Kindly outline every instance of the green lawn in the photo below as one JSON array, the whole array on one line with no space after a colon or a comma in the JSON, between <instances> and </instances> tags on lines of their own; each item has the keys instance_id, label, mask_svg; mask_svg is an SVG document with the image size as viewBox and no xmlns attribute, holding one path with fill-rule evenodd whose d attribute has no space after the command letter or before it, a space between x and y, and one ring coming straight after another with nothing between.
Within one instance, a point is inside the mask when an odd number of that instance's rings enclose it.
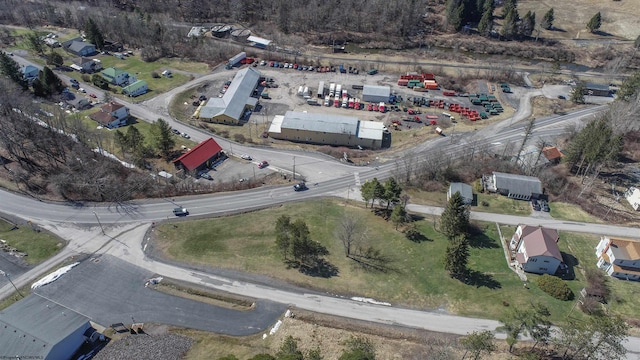
<instances>
[{"instance_id":1,"label":"green lawn","mask_svg":"<svg viewBox=\"0 0 640 360\"><path fill-rule=\"evenodd\" d=\"M526 216L530 215L532 210L529 202L526 201L510 199L505 196L497 194L481 193L477 195L477 205L471 208L472 211L477 211L511 215ZM483 202L487 202L488 206L482 206Z\"/></svg>"},{"instance_id":2,"label":"green lawn","mask_svg":"<svg viewBox=\"0 0 640 360\"><path fill-rule=\"evenodd\" d=\"M15 226L11 223L0 219L0 239L5 240L7 244L17 249L18 251L28 253L23 259L30 265L37 264L52 256L64 246L64 241L58 238L49 232L36 230L38 228L33 228L27 224L21 225L16 229L12 230Z\"/></svg>"},{"instance_id":3,"label":"green lawn","mask_svg":"<svg viewBox=\"0 0 640 360\"><path fill-rule=\"evenodd\" d=\"M502 314L507 306L527 306L533 299L548 305L557 321L570 311L574 303L558 301L543 293L534 285L525 290L521 281L507 266L494 224L480 224L485 233L472 239L470 266L474 276L470 284L464 284L449 277L443 269L442 259L448 240L434 229L431 219L416 222L418 227L428 240L417 243L408 240L389 223L361 207L344 207L342 203L329 200L321 200L282 206L246 214L216 219L207 219L159 225L156 229L157 244L171 258L186 262L234 269L267 275L301 285L341 294L366 296L393 303L422 308L444 308L454 313L471 316L497 318ZM338 275L330 278L304 276L295 269L287 269L275 248L273 225L278 216L288 213L293 219L303 218L309 226L312 238L324 244L330 251L327 260L339 269ZM385 272L372 272L362 270L345 257L342 245L333 232L345 214L354 214L365 220L370 243L392 259L389 265L392 270ZM569 282L574 292L583 286L580 280Z\"/></svg>"},{"instance_id":4,"label":"green lawn","mask_svg":"<svg viewBox=\"0 0 640 360\"><path fill-rule=\"evenodd\" d=\"M550 210L550 214L553 218L558 219L573 221L593 223L601 223L602 221L594 217L583 210L578 206L573 204L556 202L549 203Z\"/></svg>"}]
</instances>

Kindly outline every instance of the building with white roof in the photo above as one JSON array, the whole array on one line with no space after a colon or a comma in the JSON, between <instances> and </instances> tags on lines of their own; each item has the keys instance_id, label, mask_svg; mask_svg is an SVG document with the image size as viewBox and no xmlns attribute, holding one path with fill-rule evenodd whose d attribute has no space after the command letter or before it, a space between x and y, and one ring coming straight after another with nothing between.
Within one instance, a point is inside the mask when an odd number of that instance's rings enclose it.
<instances>
[{"instance_id":1,"label":"building with white roof","mask_svg":"<svg viewBox=\"0 0 640 360\"><path fill-rule=\"evenodd\" d=\"M222 98L210 98L204 106L198 108L192 117L202 120L212 122L227 124L238 124L240 120L244 117L246 111L250 111L256 106L258 99L252 96L260 78L260 72L250 67L238 71Z\"/></svg>"}]
</instances>

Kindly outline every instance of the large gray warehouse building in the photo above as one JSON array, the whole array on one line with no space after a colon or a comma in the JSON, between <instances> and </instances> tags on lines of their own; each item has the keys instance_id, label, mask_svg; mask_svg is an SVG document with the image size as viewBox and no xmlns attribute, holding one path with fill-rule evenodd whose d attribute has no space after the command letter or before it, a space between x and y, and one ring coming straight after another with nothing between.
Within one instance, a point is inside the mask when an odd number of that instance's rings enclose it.
<instances>
[{"instance_id":1,"label":"large gray warehouse building","mask_svg":"<svg viewBox=\"0 0 640 360\"><path fill-rule=\"evenodd\" d=\"M57 360L62 359L70 359L86 340L85 332L91 328L88 318L70 309L46 299L33 293L0 312L0 358L21 358L15 356L22 355L32 358Z\"/></svg>"},{"instance_id":2,"label":"large gray warehouse building","mask_svg":"<svg viewBox=\"0 0 640 360\"><path fill-rule=\"evenodd\" d=\"M391 146L391 133L385 128L383 123L371 121L364 121L354 117L301 112L289 111L283 116L276 116L269 129L269 136L273 138L297 142L338 146L360 147L371 149L378 149Z\"/></svg>"},{"instance_id":3,"label":"large gray warehouse building","mask_svg":"<svg viewBox=\"0 0 640 360\"><path fill-rule=\"evenodd\" d=\"M388 103L391 94L391 90L389 86L384 86L364 85L362 95L362 99L367 102L377 103L382 102Z\"/></svg>"}]
</instances>

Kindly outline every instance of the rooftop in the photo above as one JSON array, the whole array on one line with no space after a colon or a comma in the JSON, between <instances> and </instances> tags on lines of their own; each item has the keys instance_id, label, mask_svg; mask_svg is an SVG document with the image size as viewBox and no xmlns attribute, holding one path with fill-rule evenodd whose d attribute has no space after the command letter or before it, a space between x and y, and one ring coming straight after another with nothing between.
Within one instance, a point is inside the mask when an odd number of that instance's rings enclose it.
<instances>
[{"instance_id":1,"label":"rooftop","mask_svg":"<svg viewBox=\"0 0 640 360\"><path fill-rule=\"evenodd\" d=\"M238 71L222 98L210 98L200 112L200 117L205 118L212 118L218 115L224 114L234 119L238 120L242 117L244 109L248 105L253 106L257 103L257 99L251 97L252 93L256 86L260 77L260 73L253 68L249 67Z\"/></svg>"},{"instance_id":2,"label":"rooftop","mask_svg":"<svg viewBox=\"0 0 640 360\"><path fill-rule=\"evenodd\" d=\"M362 91L363 96L369 95L378 96L384 96L389 97L391 93L391 90L389 86L380 86L368 85L364 85L363 88L363 93Z\"/></svg>"},{"instance_id":3,"label":"rooftop","mask_svg":"<svg viewBox=\"0 0 640 360\"><path fill-rule=\"evenodd\" d=\"M190 171L195 169L202 165L206 161L218 153L222 150L221 146L212 138L210 138L202 142L197 145L189 151L182 155L172 162L176 163L179 162L186 168Z\"/></svg>"},{"instance_id":4,"label":"rooftop","mask_svg":"<svg viewBox=\"0 0 640 360\"><path fill-rule=\"evenodd\" d=\"M281 128L295 129L327 133L357 135L359 118L347 116L331 115L315 113L307 113L291 111L287 111L282 122Z\"/></svg>"},{"instance_id":5,"label":"rooftop","mask_svg":"<svg viewBox=\"0 0 640 360\"><path fill-rule=\"evenodd\" d=\"M525 225L521 225L522 231L521 241L524 241L528 257L537 256L550 256L559 260L562 262L563 260L561 253L557 244L559 237L557 230L553 229Z\"/></svg>"},{"instance_id":6,"label":"rooftop","mask_svg":"<svg viewBox=\"0 0 640 360\"><path fill-rule=\"evenodd\" d=\"M529 195L533 193L542 193L542 188L540 180L535 177L522 175L497 172L493 172L495 179L495 187L498 189L508 189L511 194Z\"/></svg>"},{"instance_id":7,"label":"rooftop","mask_svg":"<svg viewBox=\"0 0 640 360\"><path fill-rule=\"evenodd\" d=\"M126 107L123 105L112 101L102 106L101 109L104 112L111 113L121 108Z\"/></svg>"}]
</instances>

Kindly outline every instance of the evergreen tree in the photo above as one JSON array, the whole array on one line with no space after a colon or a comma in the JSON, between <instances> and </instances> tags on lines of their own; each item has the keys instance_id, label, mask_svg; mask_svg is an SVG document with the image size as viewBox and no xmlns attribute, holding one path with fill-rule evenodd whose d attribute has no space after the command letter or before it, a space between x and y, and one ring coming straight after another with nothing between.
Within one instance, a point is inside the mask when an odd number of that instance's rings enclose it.
<instances>
[{"instance_id":1,"label":"evergreen tree","mask_svg":"<svg viewBox=\"0 0 640 360\"><path fill-rule=\"evenodd\" d=\"M42 97L47 97L53 94L60 93L64 87L61 80L58 77L52 70L45 66L39 73L38 78L36 83L35 79L33 85L34 87L34 95Z\"/></svg>"},{"instance_id":2,"label":"evergreen tree","mask_svg":"<svg viewBox=\"0 0 640 360\"><path fill-rule=\"evenodd\" d=\"M446 14L447 24L451 26L456 31L461 30L464 22L463 16L464 14L465 6L462 0L448 0L446 4Z\"/></svg>"},{"instance_id":3,"label":"evergreen tree","mask_svg":"<svg viewBox=\"0 0 640 360\"><path fill-rule=\"evenodd\" d=\"M35 96L40 97L45 97L49 96L48 90L46 87L39 78L37 78L33 80L32 85L33 91Z\"/></svg>"},{"instance_id":4,"label":"evergreen tree","mask_svg":"<svg viewBox=\"0 0 640 360\"><path fill-rule=\"evenodd\" d=\"M398 183L395 178L391 177L385 181L384 186L384 191L382 197L386 204L386 209L388 209L392 203L393 204L399 202L402 191L402 189Z\"/></svg>"},{"instance_id":5,"label":"evergreen tree","mask_svg":"<svg viewBox=\"0 0 640 360\"><path fill-rule=\"evenodd\" d=\"M491 9L487 9L483 14L483 15L478 25L478 29L479 33L483 36L488 36L490 35L492 30L493 30L493 10Z\"/></svg>"},{"instance_id":6,"label":"evergreen tree","mask_svg":"<svg viewBox=\"0 0 640 360\"><path fill-rule=\"evenodd\" d=\"M280 347L279 351L275 354L278 359L296 360L303 360L304 358L303 354L298 348L298 343L296 339L289 335L284 340Z\"/></svg>"},{"instance_id":7,"label":"evergreen tree","mask_svg":"<svg viewBox=\"0 0 640 360\"><path fill-rule=\"evenodd\" d=\"M6 76L21 87L25 91L28 87L28 83L24 78L21 69L20 65L14 60L6 53L4 51L0 51L0 74Z\"/></svg>"},{"instance_id":8,"label":"evergreen tree","mask_svg":"<svg viewBox=\"0 0 640 360\"><path fill-rule=\"evenodd\" d=\"M26 40L29 47L39 55L43 55L44 53L44 44L36 32L31 32L26 35Z\"/></svg>"},{"instance_id":9,"label":"evergreen tree","mask_svg":"<svg viewBox=\"0 0 640 360\"><path fill-rule=\"evenodd\" d=\"M507 39L512 39L518 36L517 25L519 20L519 16L517 10L513 7L506 15L503 22L502 29L502 35Z\"/></svg>"},{"instance_id":10,"label":"evergreen tree","mask_svg":"<svg viewBox=\"0 0 640 360\"><path fill-rule=\"evenodd\" d=\"M605 117L589 122L572 140L569 144L565 158L563 159L575 173L578 176L585 176L591 173L598 165L617 160L622 150L624 142L622 136L614 134L613 130Z\"/></svg>"},{"instance_id":11,"label":"evergreen tree","mask_svg":"<svg viewBox=\"0 0 640 360\"><path fill-rule=\"evenodd\" d=\"M374 191L374 186L373 181L369 181L367 180L366 182L361 185L360 189L361 193L361 197L365 200L365 207L369 207L368 206L369 201L373 199ZM377 181L378 180L374 178L374 180L376 180ZM373 207L373 203L372 201L372 205Z\"/></svg>"},{"instance_id":12,"label":"evergreen tree","mask_svg":"<svg viewBox=\"0 0 640 360\"><path fill-rule=\"evenodd\" d=\"M144 135L134 126L129 126L126 135L128 150L129 148L134 156L134 159L139 163L144 160L145 152L144 142L145 140Z\"/></svg>"},{"instance_id":13,"label":"evergreen tree","mask_svg":"<svg viewBox=\"0 0 640 360\"><path fill-rule=\"evenodd\" d=\"M463 278L467 271L467 266L469 254L469 245L468 240L464 237L460 237L452 240L448 245L445 253L444 262L444 267L446 271L448 271L451 277L459 279Z\"/></svg>"},{"instance_id":14,"label":"evergreen tree","mask_svg":"<svg viewBox=\"0 0 640 360\"><path fill-rule=\"evenodd\" d=\"M460 193L456 192L450 198L441 216L441 231L450 239L457 238L466 234L469 224L469 207L464 202Z\"/></svg>"},{"instance_id":15,"label":"evergreen tree","mask_svg":"<svg viewBox=\"0 0 640 360\"><path fill-rule=\"evenodd\" d=\"M276 237L276 245L278 249L282 254L286 262L288 255L290 251L291 241L291 234L290 230L291 226L291 221L289 216L285 215L281 215L276 221L275 227Z\"/></svg>"},{"instance_id":16,"label":"evergreen tree","mask_svg":"<svg viewBox=\"0 0 640 360\"><path fill-rule=\"evenodd\" d=\"M582 82L578 82L572 92L570 98L571 101L577 104L584 104L585 101L584 96L584 92L586 91L586 87L584 83Z\"/></svg>"},{"instance_id":17,"label":"evergreen tree","mask_svg":"<svg viewBox=\"0 0 640 360\"><path fill-rule=\"evenodd\" d=\"M489 354L497 349L494 343L495 335L491 331L485 330L486 331L477 332L475 331L460 340L461 344L465 350L465 355L463 355L463 360L466 356L467 352L470 352L474 360L480 359L483 352Z\"/></svg>"},{"instance_id":18,"label":"evergreen tree","mask_svg":"<svg viewBox=\"0 0 640 360\"><path fill-rule=\"evenodd\" d=\"M93 19L90 16L85 23L85 34L88 41L89 42L95 45L97 49L103 49L104 45L104 37L102 33Z\"/></svg>"},{"instance_id":19,"label":"evergreen tree","mask_svg":"<svg viewBox=\"0 0 640 360\"><path fill-rule=\"evenodd\" d=\"M550 8L544 15L540 24L541 27L547 30L549 30L553 28L553 23L555 19L554 14L554 9Z\"/></svg>"},{"instance_id":20,"label":"evergreen tree","mask_svg":"<svg viewBox=\"0 0 640 360\"><path fill-rule=\"evenodd\" d=\"M59 67L63 65L64 61L63 57L59 54L56 52L52 50L47 56L47 61L46 61L48 65L52 65L56 67Z\"/></svg>"},{"instance_id":21,"label":"evergreen tree","mask_svg":"<svg viewBox=\"0 0 640 360\"><path fill-rule=\"evenodd\" d=\"M637 71L628 78L623 82L616 94L616 99L622 101L629 101L637 96L640 92L640 71ZM640 47L640 40L638 44ZM637 38L640 39L640 36Z\"/></svg>"},{"instance_id":22,"label":"evergreen tree","mask_svg":"<svg viewBox=\"0 0 640 360\"><path fill-rule=\"evenodd\" d=\"M172 150L175 145L175 141L171 131L171 127L168 122L160 118L152 125L151 131L154 138L153 139L155 146L163 157L168 158Z\"/></svg>"},{"instance_id":23,"label":"evergreen tree","mask_svg":"<svg viewBox=\"0 0 640 360\"><path fill-rule=\"evenodd\" d=\"M407 213L403 205L398 205L393 208L390 218L393 223L394 223L395 227L396 231L397 230L399 225L405 222L406 222L407 217Z\"/></svg>"},{"instance_id":24,"label":"evergreen tree","mask_svg":"<svg viewBox=\"0 0 640 360\"><path fill-rule=\"evenodd\" d=\"M596 32L600 27L601 25L601 13L599 12L593 16L587 24L587 29L592 33Z\"/></svg>"},{"instance_id":25,"label":"evergreen tree","mask_svg":"<svg viewBox=\"0 0 640 360\"><path fill-rule=\"evenodd\" d=\"M535 12L528 11L522 20L520 27L520 35L528 37L532 34L535 27L536 22L535 21Z\"/></svg>"},{"instance_id":26,"label":"evergreen tree","mask_svg":"<svg viewBox=\"0 0 640 360\"><path fill-rule=\"evenodd\" d=\"M502 17L503 19L506 18L506 17L510 11L515 10L516 10L517 4L516 0L505 0L502 7Z\"/></svg>"}]
</instances>

